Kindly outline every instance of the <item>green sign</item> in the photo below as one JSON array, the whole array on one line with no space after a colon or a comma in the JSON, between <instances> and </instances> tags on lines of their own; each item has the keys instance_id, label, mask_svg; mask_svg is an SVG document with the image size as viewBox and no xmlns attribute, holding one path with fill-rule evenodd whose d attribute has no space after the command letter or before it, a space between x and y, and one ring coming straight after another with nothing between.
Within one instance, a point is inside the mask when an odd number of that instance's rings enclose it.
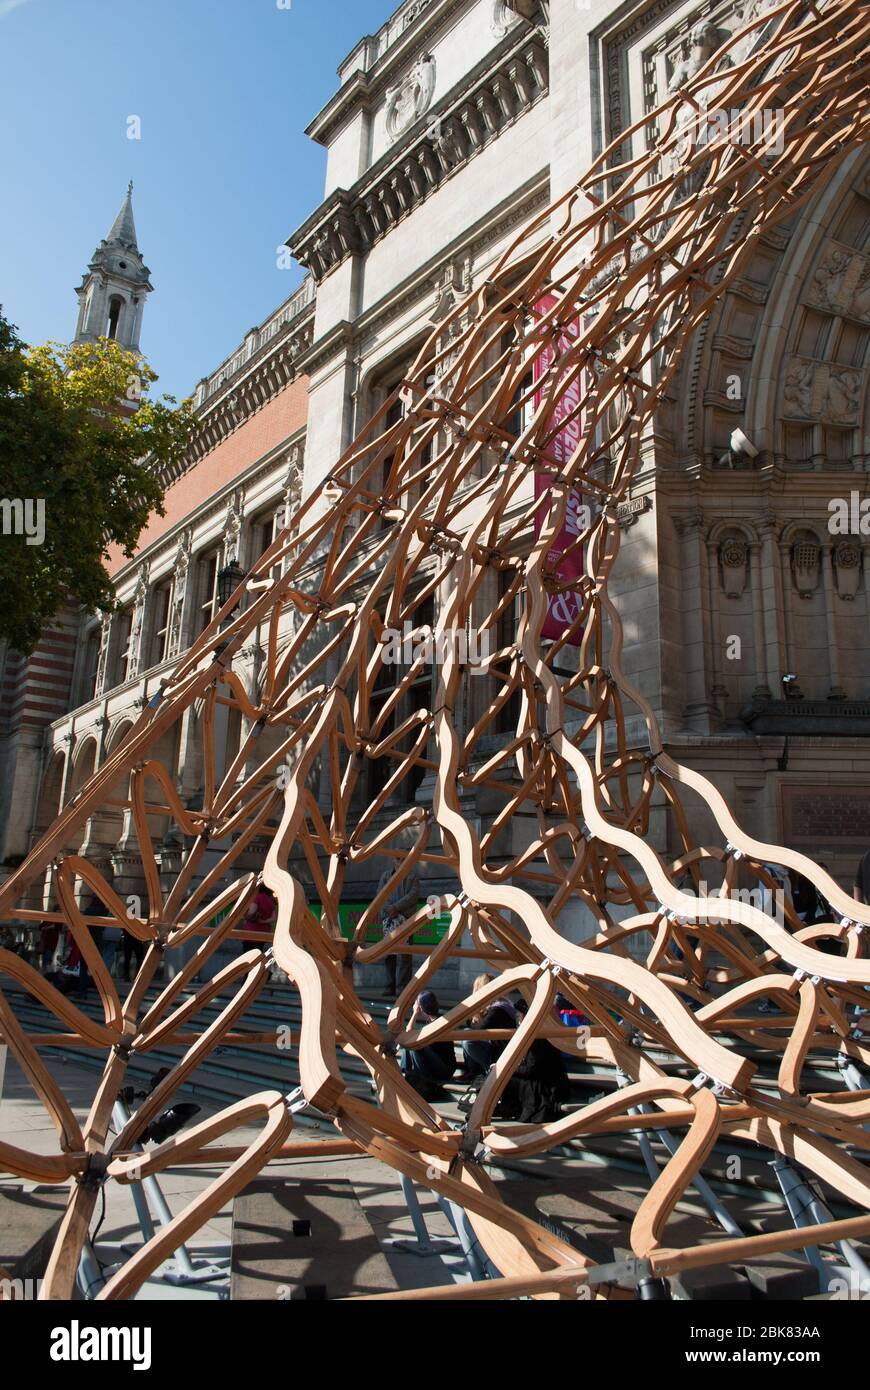
<instances>
[{"instance_id":1,"label":"green sign","mask_svg":"<svg viewBox=\"0 0 870 1390\"><path fill-rule=\"evenodd\" d=\"M450 913L443 913L436 916L415 932L411 939L413 945L435 945L443 938L450 924ZM340 933L346 939L352 939L365 912L370 905L369 903L353 903L341 902L338 911ZM381 939L382 931L379 921L369 926L365 938L367 942L374 942ZM323 906L319 903L310 903L309 909L319 922L321 918ZM425 904L422 900L417 906L422 908Z\"/></svg>"}]
</instances>

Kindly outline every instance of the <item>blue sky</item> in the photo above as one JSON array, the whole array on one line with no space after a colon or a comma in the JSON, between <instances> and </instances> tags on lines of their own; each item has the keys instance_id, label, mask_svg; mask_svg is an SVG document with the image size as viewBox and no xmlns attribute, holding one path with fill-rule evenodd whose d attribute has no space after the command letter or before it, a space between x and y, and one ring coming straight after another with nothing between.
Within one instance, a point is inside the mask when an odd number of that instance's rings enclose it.
<instances>
[{"instance_id":1,"label":"blue sky","mask_svg":"<svg viewBox=\"0 0 870 1390\"><path fill-rule=\"evenodd\" d=\"M288 10L273 0L0 0L0 72L4 88L5 128L0 148L0 304L26 341L69 340L75 331L77 301L73 292L100 239L107 235L132 177L138 239L155 288L146 306L141 347L161 378L157 390L185 396L302 280L301 268L278 270L276 249L322 199L326 152L302 133L338 85L336 67L363 34L375 32L398 6L398 0L293 0ZM130 115L141 117L141 140L126 138Z\"/></svg>"}]
</instances>

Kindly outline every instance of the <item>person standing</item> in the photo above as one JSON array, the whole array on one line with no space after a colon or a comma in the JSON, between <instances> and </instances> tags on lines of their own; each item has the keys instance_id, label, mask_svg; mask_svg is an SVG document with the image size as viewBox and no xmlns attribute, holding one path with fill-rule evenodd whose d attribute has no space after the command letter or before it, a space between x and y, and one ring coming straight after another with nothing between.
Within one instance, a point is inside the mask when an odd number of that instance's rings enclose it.
<instances>
[{"instance_id":1,"label":"person standing","mask_svg":"<svg viewBox=\"0 0 870 1390\"><path fill-rule=\"evenodd\" d=\"M853 886L853 899L863 904L870 903L870 849L862 857L857 866Z\"/></svg>"},{"instance_id":2,"label":"person standing","mask_svg":"<svg viewBox=\"0 0 870 1390\"><path fill-rule=\"evenodd\" d=\"M414 912L420 897L420 881L416 866L406 869L399 866L394 869L388 868L382 875L378 884L378 895L391 884L393 885L381 910L381 923L385 939L400 930L406 918ZM410 981L412 970L412 958L409 953L397 953L388 955L385 959L388 993L394 998L398 997Z\"/></svg>"}]
</instances>

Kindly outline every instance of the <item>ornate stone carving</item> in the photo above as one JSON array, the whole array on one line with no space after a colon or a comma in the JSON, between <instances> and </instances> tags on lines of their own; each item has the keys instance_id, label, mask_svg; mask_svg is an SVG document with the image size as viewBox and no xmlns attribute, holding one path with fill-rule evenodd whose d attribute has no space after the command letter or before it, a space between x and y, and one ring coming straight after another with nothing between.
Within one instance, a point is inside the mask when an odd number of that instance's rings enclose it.
<instances>
[{"instance_id":1,"label":"ornate stone carving","mask_svg":"<svg viewBox=\"0 0 870 1390\"><path fill-rule=\"evenodd\" d=\"M836 589L839 597L846 601L854 601L860 580L862 554L860 545L852 539L844 538L832 548L832 563Z\"/></svg>"},{"instance_id":2,"label":"ornate stone carving","mask_svg":"<svg viewBox=\"0 0 870 1390\"><path fill-rule=\"evenodd\" d=\"M809 296L810 302L829 311L838 313L845 308L850 297L845 292L846 283L850 276L850 268L855 258L848 252L836 246L829 246L814 276Z\"/></svg>"},{"instance_id":3,"label":"ornate stone carving","mask_svg":"<svg viewBox=\"0 0 870 1390\"><path fill-rule=\"evenodd\" d=\"M856 257L860 265L860 270L852 299L847 311L850 316L856 318L864 320L870 320L870 259L863 256Z\"/></svg>"},{"instance_id":4,"label":"ornate stone carving","mask_svg":"<svg viewBox=\"0 0 870 1390\"><path fill-rule=\"evenodd\" d=\"M721 584L726 597L738 600L744 592L747 584L749 564L749 546L744 538L737 536L727 536L720 542L718 552Z\"/></svg>"},{"instance_id":5,"label":"ornate stone carving","mask_svg":"<svg viewBox=\"0 0 870 1390\"><path fill-rule=\"evenodd\" d=\"M437 323L444 319L455 308L457 303L468 291L470 280L470 261L467 257L462 261L453 261L444 266L435 280L435 300L430 322Z\"/></svg>"},{"instance_id":6,"label":"ornate stone carving","mask_svg":"<svg viewBox=\"0 0 870 1390\"><path fill-rule=\"evenodd\" d=\"M783 413L786 417L823 420L838 424L851 424L857 421L863 385L863 371L795 358L792 362L787 373L783 393Z\"/></svg>"},{"instance_id":7,"label":"ornate stone carving","mask_svg":"<svg viewBox=\"0 0 870 1390\"><path fill-rule=\"evenodd\" d=\"M796 536L791 547L791 567L795 585L802 598L810 599L818 586L821 566L821 547L815 535L809 531Z\"/></svg>"},{"instance_id":8,"label":"ornate stone carving","mask_svg":"<svg viewBox=\"0 0 870 1390\"><path fill-rule=\"evenodd\" d=\"M405 11L402 17L403 27L407 28L414 23L431 2L431 0L415 0Z\"/></svg>"},{"instance_id":9,"label":"ornate stone carving","mask_svg":"<svg viewBox=\"0 0 870 1390\"><path fill-rule=\"evenodd\" d=\"M101 621L101 629L100 646L95 684L95 695L98 696L104 693L106 686L108 663L108 657L112 627L113 613L105 613Z\"/></svg>"},{"instance_id":10,"label":"ornate stone carving","mask_svg":"<svg viewBox=\"0 0 870 1390\"><path fill-rule=\"evenodd\" d=\"M417 60L404 80L387 90L387 127L390 137L395 139L411 126L430 106L435 86L435 57L428 53Z\"/></svg>"},{"instance_id":11,"label":"ornate stone carving","mask_svg":"<svg viewBox=\"0 0 870 1390\"><path fill-rule=\"evenodd\" d=\"M492 0L492 9L491 24L492 30L496 37L501 38L505 36L511 28L518 23L520 18L508 0Z\"/></svg>"},{"instance_id":12,"label":"ornate stone carving","mask_svg":"<svg viewBox=\"0 0 870 1390\"><path fill-rule=\"evenodd\" d=\"M672 69L668 84L668 93L672 94L692 79L730 36L730 31L719 26L708 20L695 24L687 39L684 39L670 60ZM731 66L731 59L726 57L725 66Z\"/></svg>"},{"instance_id":13,"label":"ornate stone carving","mask_svg":"<svg viewBox=\"0 0 870 1390\"><path fill-rule=\"evenodd\" d=\"M291 450L288 459L288 465L282 484L282 502L278 514L278 526L282 528L289 525L301 502L302 486L302 449L296 444Z\"/></svg>"},{"instance_id":14,"label":"ornate stone carving","mask_svg":"<svg viewBox=\"0 0 870 1390\"><path fill-rule=\"evenodd\" d=\"M754 20L766 14L776 6L781 0L746 0L739 13L739 18L735 28L741 30ZM741 63L773 32L772 24L764 25L760 25L734 49L734 62Z\"/></svg>"},{"instance_id":15,"label":"ornate stone carving","mask_svg":"<svg viewBox=\"0 0 870 1390\"><path fill-rule=\"evenodd\" d=\"M223 563L227 563L232 558L239 559L239 541L242 527L244 507L244 489L235 489L228 502L225 521L222 535Z\"/></svg>"},{"instance_id":16,"label":"ornate stone carving","mask_svg":"<svg viewBox=\"0 0 870 1390\"><path fill-rule=\"evenodd\" d=\"M181 533L175 555L172 593L167 651L167 657L172 658L178 655L182 645L183 616L192 547L192 528L188 527Z\"/></svg>"},{"instance_id":17,"label":"ornate stone carving","mask_svg":"<svg viewBox=\"0 0 870 1390\"><path fill-rule=\"evenodd\" d=\"M830 366L828 370L826 393L822 413L824 418L828 418L837 423L854 423L857 419L861 400L863 375L860 371Z\"/></svg>"},{"instance_id":18,"label":"ornate stone carving","mask_svg":"<svg viewBox=\"0 0 870 1390\"><path fill-rule=\"evenodd\" d=\"M139 567L133 599L133 607L126 668L124 675L126 680L135 679L138 675L141 661L144 626L144 616L148 593L149 563L143 562Z\"/></svg>"},{"instance_id":19,"label":"ornate stone carving","mask_svg":"<svg viewBox=\"0 0 870 1390\"><path fill-rule=\"evenodd\" d=\"M835 243L828 243L815 274L808 295L808 302L828 312L862 320L870 320L870 258Z\"/></svg>"},{"instance_id":20,"label":"ornate stone carving","mask_svg":"<svg viewBox=\"0 0 870 1390\"><path fill-rule=\"evenodd\" d=\"M784 386L784 413L789 416L810 417L813 413L814 379L815 369L812 363L795 361L789 369Z\"/></svg>"}]
</instances>

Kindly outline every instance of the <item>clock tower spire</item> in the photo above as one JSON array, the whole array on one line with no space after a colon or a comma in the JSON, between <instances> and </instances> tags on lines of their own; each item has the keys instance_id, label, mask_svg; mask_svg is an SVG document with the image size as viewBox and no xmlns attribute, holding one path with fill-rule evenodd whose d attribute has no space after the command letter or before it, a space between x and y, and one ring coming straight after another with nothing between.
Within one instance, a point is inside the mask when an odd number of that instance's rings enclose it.
<instances>
[{"instance_id":1,"label":"clock tower spire","mask_svg":"<svg viewBox=\"0 0 870 1390\"><path fill-rule=\"evenodd\" d=\"M138 247L132 205L132 180L121 207L107 237L97 247L77 291L79 302L79 314L74 342L95 342L102 337L112 339L130 351L138 352L144 301L152 289L147 268Z\"/></svg>"}]
</instances>

